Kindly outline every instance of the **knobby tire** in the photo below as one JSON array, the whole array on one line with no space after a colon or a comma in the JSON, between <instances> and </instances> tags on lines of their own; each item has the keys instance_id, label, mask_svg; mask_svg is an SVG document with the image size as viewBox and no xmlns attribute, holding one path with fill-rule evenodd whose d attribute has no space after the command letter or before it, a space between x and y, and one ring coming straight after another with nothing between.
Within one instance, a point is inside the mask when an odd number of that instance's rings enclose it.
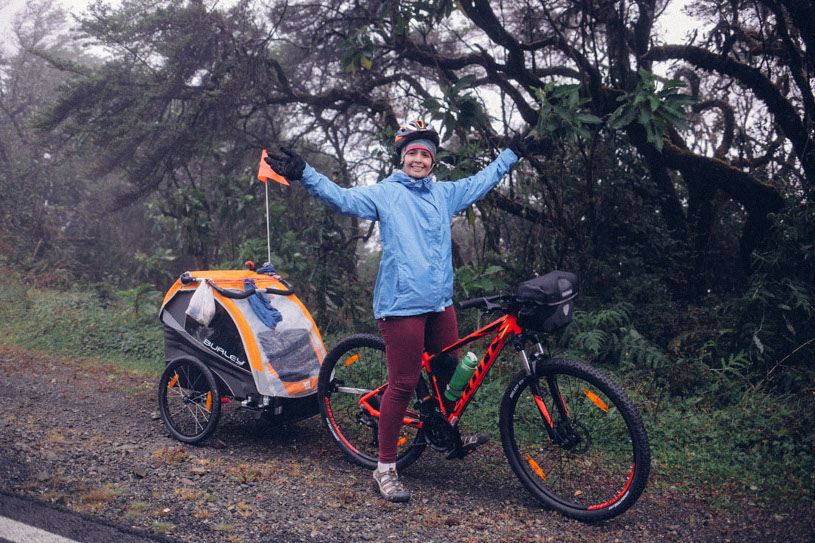
<instances>
[{"instance_id":1,"label":"knobby tire","mask_svg":"<svg viewBox=\"0 0 815 543\"><path fill-rule=\"evenodd\" d=\"M624 391L605 374L584 363L567 359L550 359L537 362L532 378L522 371L513 378L502 400L500 419L501 438L505 454L513 470L527 490L546 505L569 517L584 521L598 521L614 517L624 512L636 502L645 487L650 469L650 452L647 435L641 417ZM538 383L542 401L555 429L568 440L555 444L545 429L542 412L532 392L534 383ZM566 411L558 410L556 396L562 396Z\"/></svg>"},{"instance_id":2,"label":"knobby tire","mask_svg":"<svg viewBox=\"0 0 815 543\"><path fill-rule=\"evenodd\" d=\"M322 364L319 376L318 395L321 417L328 428L332 437L344 454L353 462L369 469L374 469L378 462L378 418L369 414L360 406L359 401L366 391L370 391L388 382L384 343L381 337L368 334L356 334L343 339L328 352ZM420 430L408 425L403 425L399 436L396 465L398 470L402 470L419 458L425 447ZM377 409L379 401L374 401Z\"/></svg>"}]
</instances>

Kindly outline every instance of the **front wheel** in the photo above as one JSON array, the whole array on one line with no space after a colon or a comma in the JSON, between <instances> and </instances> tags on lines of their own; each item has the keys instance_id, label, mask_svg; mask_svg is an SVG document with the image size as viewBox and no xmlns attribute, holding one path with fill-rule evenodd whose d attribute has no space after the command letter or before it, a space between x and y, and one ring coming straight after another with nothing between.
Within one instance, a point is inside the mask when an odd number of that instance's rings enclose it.
<instances>
[{"instance_id":1,"label":"front wheel","mask_svg":"<svg viewBox=\"0 0 815 543\"><path fill-rule=\"evenodd\" d=\"M514 377L503 398L500 416L500 426L503 448L513 470L526 488L543 503L565 515L583 521L598 521L619 515L634 504L645 487L650 469L650 450L644 425L635 407L624 391L602 372L584 363L567 359L539 360L532 378L523 371Z\"/></svg>"},{"instance_id":2,"label":"front wheel","mask_svg":"<svg viewBox=\"0 0 815 543\"><path fill-rule=\"evenodd\" d=\"M190 359L178 359L167 365L159 380L158 391L158 398L160 415L166 427L175 438L185 443L195 444L204 440L212 434L216 427L220 417L221 405L217 382L211 370L198 360Z\"/></svg>"},{"instance_id":3,"label":"front wheel","mask_svg":"<svg viewBox=\"0 0 815 543\"><path fill-rule=\"evenodd\" d=\"M321 415L335 441L343 452L354 462L371 470L377 466L379 445L378 430L379 417L371 413L361 402L364 397L388 382L384 342L379 336L364 334L356 334L343 339L328 352L322 364L319 376L318 393ZM397 470L401 470L416 460L422 453L425 447L421 431L414 426L403 425L399 435L396 462ZM366 403L378 411L381 395L376 395Z\"/></svg>"}]
</instances>

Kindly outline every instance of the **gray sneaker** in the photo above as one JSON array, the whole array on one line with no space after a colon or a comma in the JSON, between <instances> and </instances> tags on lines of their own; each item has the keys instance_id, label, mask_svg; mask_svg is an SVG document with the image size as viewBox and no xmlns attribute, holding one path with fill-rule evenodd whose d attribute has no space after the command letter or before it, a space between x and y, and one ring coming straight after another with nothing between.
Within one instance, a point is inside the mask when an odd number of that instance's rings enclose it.
<instances>
[{"instance_id":1,"label":"gray sneaker","mask_svg":"<svg viewBox=\"0 0 815 543\"><path fill-rule=\"evenodd\" d=\"M391 502L407 502L410 498L410 492L404 487L399 479L397 472L393 469L386 472L381 472L376 468L373 473L373 477L377 484L382 497Z\"/></svg>"},{"instance_id":2,"label":"gray sneaker","mask_svg":"<svg viewBox=\"0 0 815 543\"><path fill-rule=\"evenodd\" d=\"M480 433L478 434L465 434L460 436L461 442L461 447L455 447L451 449L446 457L447 460L460 459L473 452L480 446L488 442L490 438L490 433Z\"/></svg>"},{"instance_id":3,"label":"gray sneaker","mask_svg":"<svg viewBox=\"0 0 815 543\"><path fill-rule=\"evenodd\" d=\"M490 434L485 432L484 433L472 434L466 434L461 436L462 448L472 451L479 446L487 443L490 439Z\"/></svg>"}]
</instances>

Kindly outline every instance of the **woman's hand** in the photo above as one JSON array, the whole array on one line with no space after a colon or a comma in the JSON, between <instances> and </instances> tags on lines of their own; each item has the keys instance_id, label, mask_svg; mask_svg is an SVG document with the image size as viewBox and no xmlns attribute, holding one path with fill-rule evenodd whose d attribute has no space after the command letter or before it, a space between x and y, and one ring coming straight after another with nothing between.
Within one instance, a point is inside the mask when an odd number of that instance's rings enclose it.
<instances>
[{"instance_id":1,"label":"woman's hand","mask_svg":"<svg viewBox=\"0 0 815 543\"><path fill-rule=\"evenodd\" d=\"M277 155L268 155L265 159L268 165L277 173L285 178L289 181L297 181L302 178L304 169L306 164L304 160L299 155L289 148L281 146L280 149L287 156Z\"/></svg>"},{"instance_id":2,"label":"woman's hand","mask_svg":"<svg viewBox=\"0 0 815 543\"><path fill-rule=\"evenodd\" d=\"M517 155L519 159L529 154L538 154L546 151L548 147L544 141L536 139L534 135L528 135L524 136L517 132L512 138L508 146L511 151Z\"/></svg>"}]
</instances>

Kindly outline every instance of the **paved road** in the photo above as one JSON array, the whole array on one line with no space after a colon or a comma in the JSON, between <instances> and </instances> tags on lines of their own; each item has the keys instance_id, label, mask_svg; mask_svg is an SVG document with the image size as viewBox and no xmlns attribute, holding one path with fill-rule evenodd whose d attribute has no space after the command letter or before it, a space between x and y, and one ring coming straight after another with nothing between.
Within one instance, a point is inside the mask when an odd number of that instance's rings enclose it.
<instances>
[{"instance_id":1,"label":"paved road","mask_svg":"<svg viewBox=\"0 0 815 543\"><path fill-rule=\"evenodd\" d=\"M0 543L109 543L114 541L118 543L174 543L170 539L158 538L127 528L99 522L98 520L83 516L65 509L55 507L20 496L7 493L0 488Z\"/></svg>"}]
</instances>

